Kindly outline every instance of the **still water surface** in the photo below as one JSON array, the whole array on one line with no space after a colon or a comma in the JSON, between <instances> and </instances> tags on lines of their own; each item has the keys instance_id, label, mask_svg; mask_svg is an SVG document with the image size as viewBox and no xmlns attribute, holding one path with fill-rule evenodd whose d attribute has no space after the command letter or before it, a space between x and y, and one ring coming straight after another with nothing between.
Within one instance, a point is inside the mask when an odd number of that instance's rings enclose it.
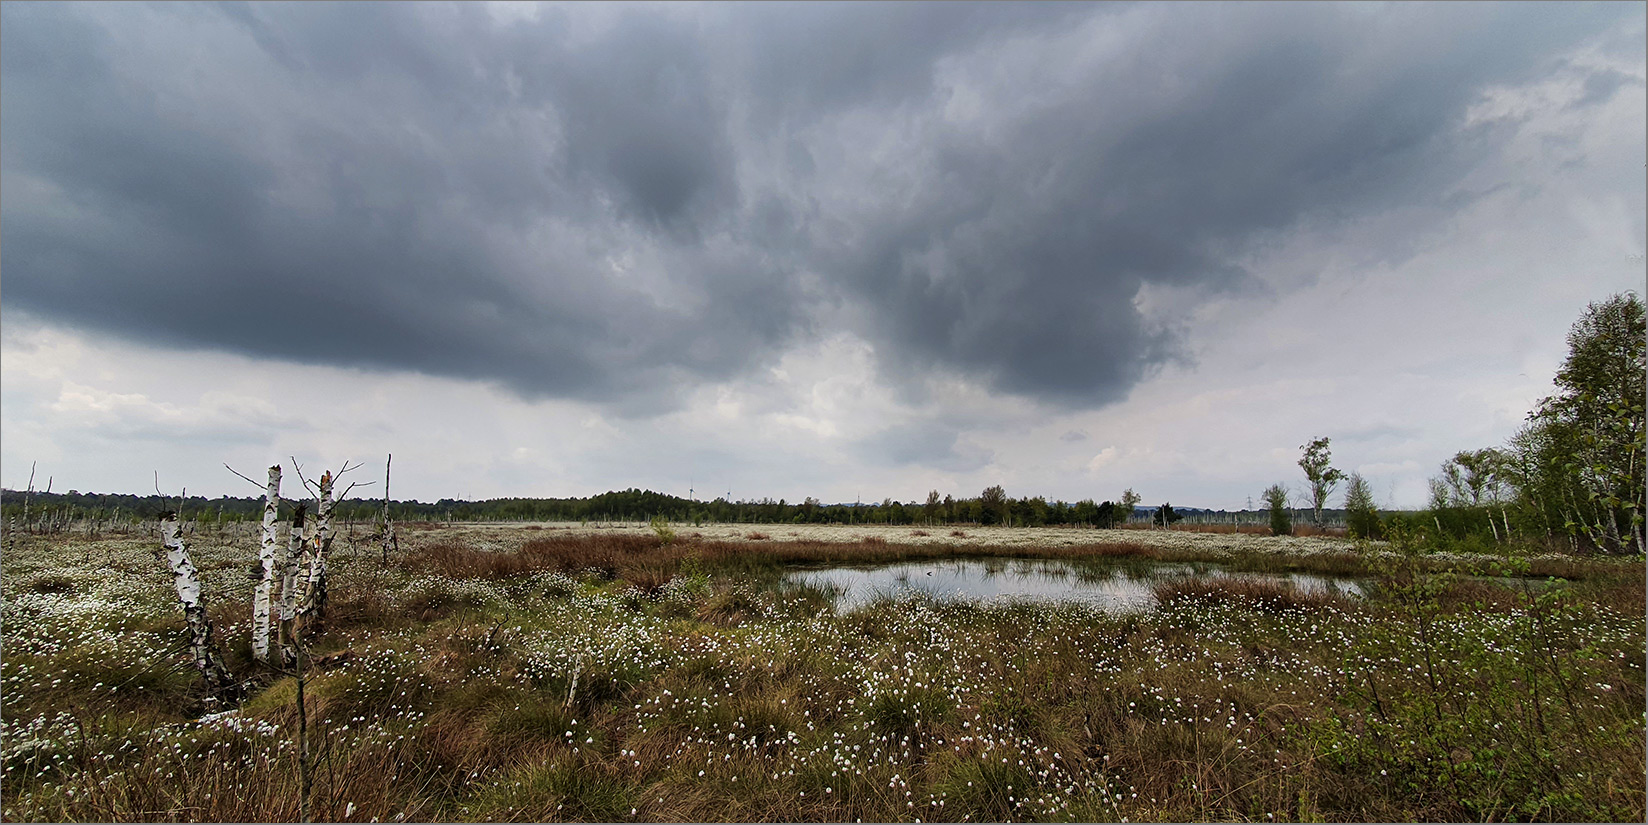
<instances>
[{"instance_id":1,"label":"still water surface","mask_svg":"<svg viewBox=\"0 0 1648 825\"><path fill-rule=\"evenodd\" d=\"M1332 590L1358 597L1365 591L1357 580L1299 573L1277 574L1231 572L1211 564L1083 562L1024 559L973 559L914 562L866 567L840 567L792 571L787 577L790 581L824 587L834 591L839 608L851 608L881 595L917 590L939 597L991 600L1079 601L1118 611L1150 610L1156 603L1150 587L1157 582L1177 577L1213 578L1238 577L1287 582L1304 591Z\"/></svg>"}]
</instances>

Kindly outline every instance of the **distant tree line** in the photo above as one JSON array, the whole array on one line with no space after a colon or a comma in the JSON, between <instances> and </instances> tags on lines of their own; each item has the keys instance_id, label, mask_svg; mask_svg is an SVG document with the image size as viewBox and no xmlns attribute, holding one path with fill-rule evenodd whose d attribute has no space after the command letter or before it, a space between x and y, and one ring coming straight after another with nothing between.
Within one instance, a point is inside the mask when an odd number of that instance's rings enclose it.
<instances>
[{"instance_id":1,"label":"distant tree line","mask_svg":"<svg viewBox=\"0 0 1648 825\"><path fill-rule=\"evenodd\" d=\"M649 490L631 489L582 498L503 498L479 501L444 499L434 502L390 501L389 512L394 522L504 521L646 522L657 516L677 523L866 524L925 526L973 525L1118 527L1131 521L1174 524L1186 517L1170 505L1142 508L1140 496L1128 489L1116 500L1051 501L1041 496L1013 498L1000 486L991 486L974 497L960 498L931 491L924 501L899 502L888 497L879 502L825 504L811 496L796 504L783 499L695 501ZM132 524L153 520L163 511L179 511L184 521L207 525L258 521L262 514L262 499L253 497L187 498L170 497L70 492L48 493L33 491L29 519L34 525L92 521ZM337 502L333 517L340 522L377 523L383 514L383 499L357 498ZM0 491L0 510L11 525L22 524L25 491ZM1251 521L1259 516L1245 512L1186 510L1194 519L1224 522Z\"/></svg>"}]
</instances>

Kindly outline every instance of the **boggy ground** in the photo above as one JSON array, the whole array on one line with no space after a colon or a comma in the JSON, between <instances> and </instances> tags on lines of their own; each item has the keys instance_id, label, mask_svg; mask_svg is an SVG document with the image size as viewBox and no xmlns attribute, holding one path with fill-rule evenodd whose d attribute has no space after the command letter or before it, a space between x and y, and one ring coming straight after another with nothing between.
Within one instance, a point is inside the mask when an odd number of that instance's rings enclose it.
<instances>
[{"instance_id":1,"label":"boggy ground","mask_svg":"<svg viewBox=\"0 0 1648 825\"><path fill-rule=\"evenodd\" d=\"M1334 541L1296 553L1284 542L1237 546L1144 545L1149 531L1083 531L1069 544L982 541L990 531L898 528L840 540L785 535L791 527L728 526L737 536L680 526L669 544L649 528L587 532L575 525L403 527L402 550L385 566L369 541L340 540L333 556L333 604L306 688L314 766L313 816L333 820L929 820L1641 820L1644 813L1644 583L1642 562L1503 558L1499 569L1565 575L1568 586L1538 589L1450 572L1492 573L1486 559L1434 559L1407 545L1377 550ZM182 650L182 619L151 540L11 536L4 554L0 726L4 819L281 821L299 818L294 679L260 671L247 661L254 537L245 533L191 537L227 659L253 690L242 708L208 715ZM1096 556L1218 560L1245 569L1307 569L1377 576L1380 585L1367 601L1326 598L1244 583L1162 586L1156 612L1118 617L1080 606L960 603L901 596L838 613L825 593L779 584L785 563L883 561L941 555Z\"/></svg>"}]
</instances>

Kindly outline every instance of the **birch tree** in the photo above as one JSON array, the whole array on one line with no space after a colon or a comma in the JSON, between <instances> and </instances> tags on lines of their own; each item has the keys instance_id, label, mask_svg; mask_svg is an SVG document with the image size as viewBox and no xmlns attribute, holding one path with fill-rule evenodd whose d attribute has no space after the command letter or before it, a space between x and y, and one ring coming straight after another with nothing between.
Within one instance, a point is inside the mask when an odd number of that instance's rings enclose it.
<instances>
[{"instance_id":1,"label":"birch tree","mask_svg":"<svg viewBox=\"0 0 1648 825\"><path fill-rule=\"evenodd\" d=\"M305 530L306 504L298 503L294 510L286 549L280 561L281 586L280 591L280 638L282 646L282 663L288 667L297 665L295 642L295 623L298 600L298 588L300 565L306 544Z\"/></svg>"},{"instance_id":2,"label":"birch tree","mask_svg":"<svg viewBox=\"0 0 1648 825\"><path fill-rule=\"evenodd\" d=\"M1330 439L1324 437L1314 439L1300 448L1305 452L1298 463L1306 475L1309 486L1313 510L1313 522L1318 528L1321 524L1321 512L1329 496L1344 477L1341 471L1330 466L1331 456L1329 449Z\"/></svg>"},{"instance_id":3,"label":"birch tree","mask_svg":"<svg viewBox=\"0 0 1648 825\"><path fill-rule=\"evenodd\" d=\"M167 561L174 578L174 587L184 610L185 620L190 637L190 655L195 666L200 672L210 692L215 698L230 699L237 686L217 655L198 572L188 554L176 512L168 511L162 515L160 522L161 539Z\"/></svg>"},{"instance_id":4,"label":"birch tree","mask_svg":"<svg viewBox=\"0 0 1648 825\"><path fill-rule=\"evenodd\" d=\"M358 464L351 465L347 460L336 474L326 470L315 485L303 479L316 493L315 526L305 545L304 564L298 582L297 618L305 633L317 631L324 624L328 597L327 574L328 560L334 537L331 522L335 504L333 493L335 479L363 465ZM361 482L349 485L336 500L341 500ZM294 460L294 464L302 480L302 471Z\"/></svg>"},{"instance_id":5,"label":"birch tree","mask_svg":"<svg viewBox=\"0 0 1648 825\"><path fill-rule=\"evenodd\" d=\"M1142 496L1128 487L1124 492L1116 507L1117 524L1124 525L1129 522L1134 514L1134 510L1142 500Z\"/></svg>"},{"instance_id":6,"label":"birch tree","mask_svg":"<svg viewBox=\"0 0 1648 825\"><path fill-rule=\"evenodd\" d=\"M317 627L324 621L327 602L327 563L333 538L330 522L334 506L333 495L333 474L329 471L324 471L319 481L317 499L316 522L311 542L307 579L298 611L303 622Z\"/></svg>"},{"instance_id":7,"label":"birch tree","mask_svg":"<svg viewBox=\"0 0 1648 825\"><path fill-rule=\"evenodd\" d=\"M253 658L260 663L268 664L271 635L271 617L277 570L277 535L281 469L278 464L269 467L261 529L259 560L261 575L257 584L254 599L253 632L252 644Z\"/></svg>"},{"instance_id":8,"label":"birch tree","mask_svg":"<svg viewBox=\"0 0 1648 825\"><path fill-rule=\"evenodd\" d=\"M1634 293L1624 293L1590 305L1568 334L1569 353L1555 379L1558 394L1542 400L1534 420L1566 431L1576 448L1562 468L1572 481L1576 528L1607 553L1643 553L1645 534L1644 510L1648 508L1648 487L1644 480L1644 457L1648 418L1645 414L1645 386L1648 382L1648 353L1644 306Z\"/></svg>"}]
</instances>

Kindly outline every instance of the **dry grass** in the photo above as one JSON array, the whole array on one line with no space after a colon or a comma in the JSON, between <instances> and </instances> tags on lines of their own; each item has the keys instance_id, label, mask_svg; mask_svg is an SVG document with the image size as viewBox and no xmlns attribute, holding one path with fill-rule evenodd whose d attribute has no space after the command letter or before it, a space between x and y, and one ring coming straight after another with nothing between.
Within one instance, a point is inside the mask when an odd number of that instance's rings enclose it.
<instances>
[{"instance_id":1,"label":"dry grass","mask_svg":"<svg viewBox=\"0 0 1648 825\"><path fill-rule=\"evenodd\" d=\"M1331 606L1342 609L1351 607L1345 597L1332 590L1309 590L1297 587L1285 582L1235 576L1212 578L1178 578L1156 583L1152 590L1158 602L1164 604L1179 602L1228 603L1264 612L1276 612L1284 610L1310 610Z\"/></svg>"},{"instance_id":2,"label":"dry grass","mask_svg":"<svg viewBox=\"0 0 1648 825\"><path fill-rule=\"evenodd\" d=\"M1224 548L1175 531L1075 531L1049 534L1071 543L992 545L967 539L899 541L914 531L820 532L841 540L768 541L708 529L666 545L649 531L403 527L404 555L382 569L374 551L339 557L330 621L315 653L346 652L312 675L308 710L319 758L311 807L316 820L985 821L1212 821L1542 818L1641 819L1642 697L1640 566L1569 560L1530 563L1577 574L1561 605L1536 614L1545 642L1529 635L1529 594L1466 576L1451 580L1431 624L1418 624L1393 602L1351 600L1238 577L1158 587L1159 612L1122 616L1045 606L968 606L912 597L836 612L824 593L755 590L745 575L795 564L863 564L933 558L1129 558L1216 561L1230 569L1338 571L1367 562L1341 542L1307 554ZM189 672L145 667L179 662L177 650L120 647L135 637L175 643L183 627L147 544L134 540L75 568L46 549L6 557L6 819L292 821L298 819L293 681L259 685L236 717L200 721ZM223 638L245 638L243 547L205 548L201 561ZM106 620L84 598L121 564L144 571L110 592L151 606ZM19 725L68 714L25 748ZM1419 571L1476 565L1481 561L1426 557ZM1572 702L1550 690L1552 673L1568 681ZM1549 732L1516 723L1531 707ZM1428 741L1413 733L1442 719L1446 728ZM1434 658L1439 682L1419 677ZM1469 713L1435 714L1462 701Z\"/></svg>"},{"instance_id":3,"label":"dry grass","mask_svg":"<svg viewBox=\"0 0 1648 825\"><path fill-rule=\"evenodd\" d=\"M1265 537L1272 536L1269 525L1257 524L1204 523L1186 523L1180 522L1173 525L1164 531L1159 527L1153 525L1138 523L1129 524L1119 529L1143 531L1157 531L1173 533L1188 533L1222 535L1245 535ZM1348 530L1343 527L1318 527L1308 524L1294 523L1292 536L1302 538L1348 538Z\"/></svg>"},{"instance_id":4,"label":"dry grass","mask_svg":"<svg viewBox=\"0 0 1648 825\"><path fill-rule=\"evenodd\" d=\"M428 530L425 540L410 540L404 563L409 570L457 578L507 580L541 570L578 574L592 571L606 579L623 579L652 594L689 560L726 573L768 571L792 564L878 564L941 558L1007 557L1060 559L1125 558L1158 561L1218 563L1244 572L1305 572L1344 576L1371 576L1382 546L1319 538L1275 537L1154 530L1049 530L1050 543L990 544L960 530L950 531L950 540L936 539L924 531L836 530L791 531L792 538L774 540L764 531L698 531L666 544L649 530L552 529L500 542L501 529L480 533L470 528ZM1538 555L1524 561L1526 576L1574 581L1617 578L1619 563L1615 560ZM1496 576L1516 567L1503 557L1436 554L1422 558L1420 564L1432 573L1453 570L1474 575ZM1013 536L1035 535L1035 529L1012 531ZM48 588L65 586L48 581L35 586Z\"/></svg>"}]
</instances>

